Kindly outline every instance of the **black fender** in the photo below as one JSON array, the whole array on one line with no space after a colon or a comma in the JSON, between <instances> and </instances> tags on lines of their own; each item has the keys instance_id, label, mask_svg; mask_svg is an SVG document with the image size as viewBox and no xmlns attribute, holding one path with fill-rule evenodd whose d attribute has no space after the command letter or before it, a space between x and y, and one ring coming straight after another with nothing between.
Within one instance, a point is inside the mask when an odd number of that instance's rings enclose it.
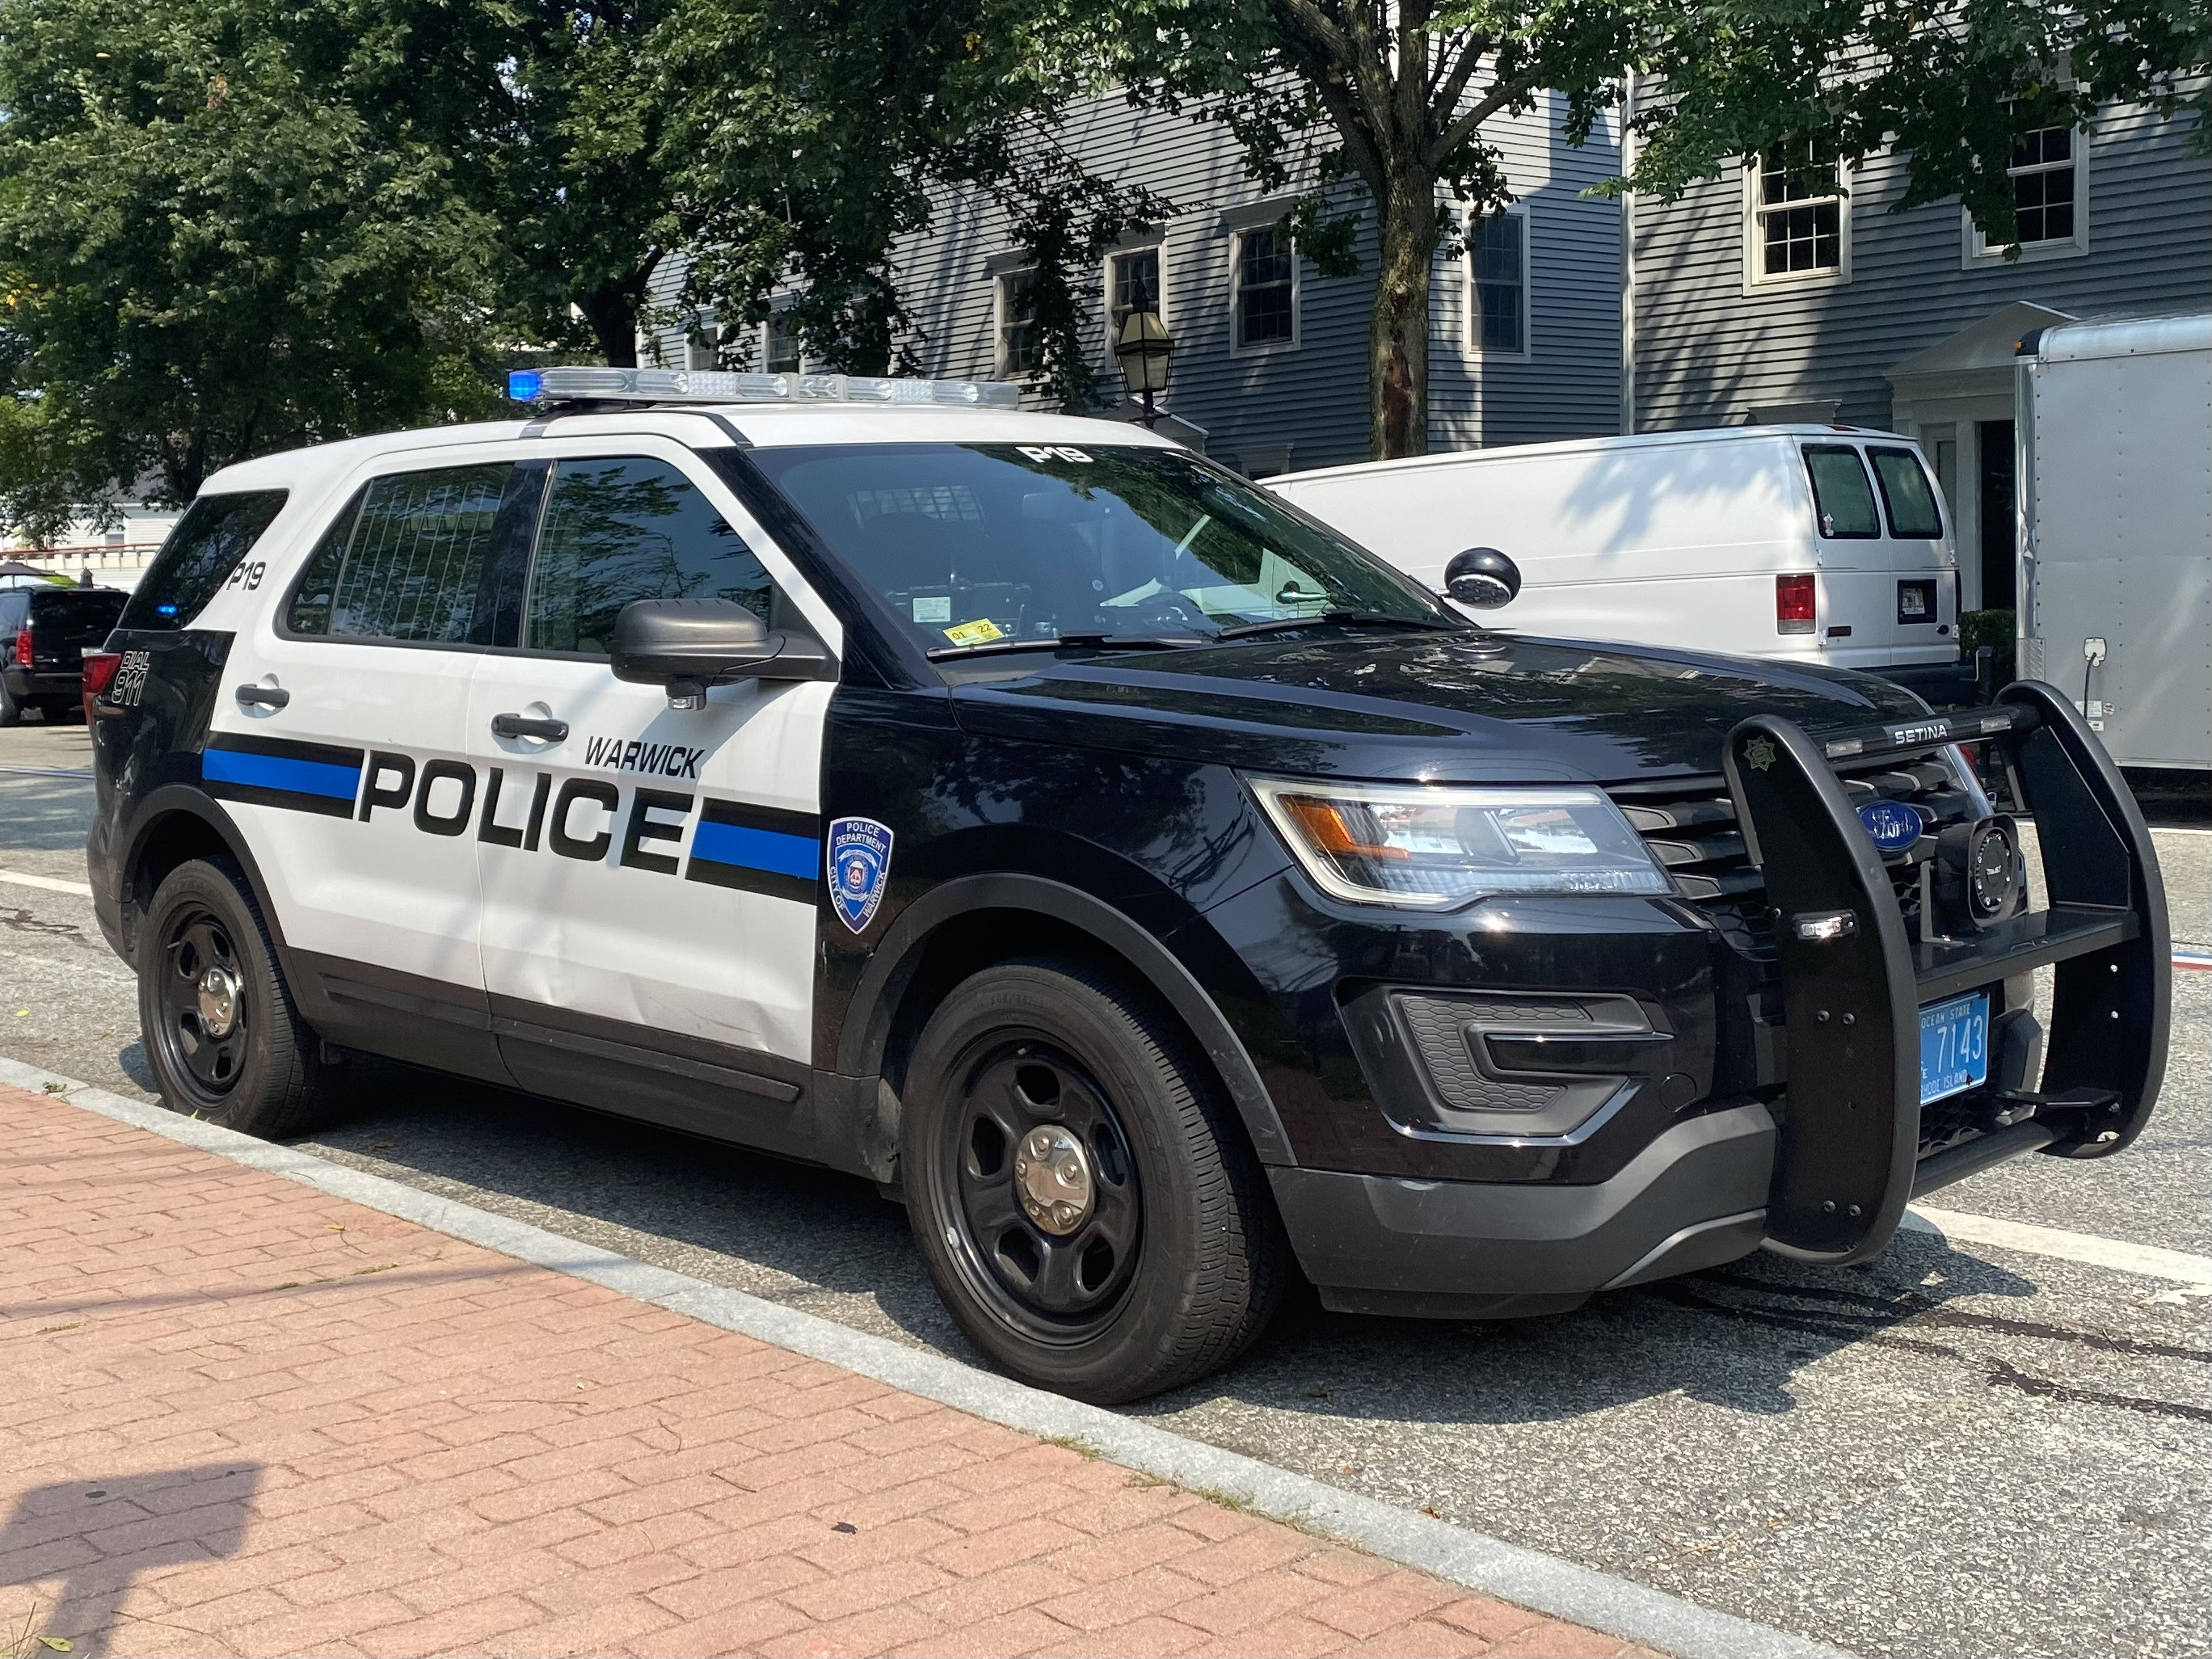
<instances>
[{"instance_id":1,"label":"black fender","mask_svg":"<svg viewBox=\"0 0 2212 1659\"><path fill-rule=\"evenodd\" d=\"M855 989L838 1042L836 1070L848 1077L871 1078L881 1073L898 1003L933 932L962 915L984 910L1023 910L1046 916L1089 935L1131 965L1185 1024L1221 1078L1262 1164L1292 1165L1296 1161L1275 1107L1243 1045L1205 987L1161 940L1111 905L1073 886L1034 875L989 872L946 879L905 908L873 953Z\"/></svg>"},{"instance_id":2,"label":"black fender","mask_svg":"<svg viewBox=\"0 0 2212 1659\"><path fill-rule=\"evenodd\" d=\"M125 951L119 951L135 968L136 923L131 913L135 905L137 878L153 830L161 821L180 813L200 819L222 841L242 868L289 981L296 985L300 977L266 882L244 835L220 803L192 784L173 783L157 787L136 805L119 842L121 854L113 865L114 900Z\"/></svg>"}]
</instances>

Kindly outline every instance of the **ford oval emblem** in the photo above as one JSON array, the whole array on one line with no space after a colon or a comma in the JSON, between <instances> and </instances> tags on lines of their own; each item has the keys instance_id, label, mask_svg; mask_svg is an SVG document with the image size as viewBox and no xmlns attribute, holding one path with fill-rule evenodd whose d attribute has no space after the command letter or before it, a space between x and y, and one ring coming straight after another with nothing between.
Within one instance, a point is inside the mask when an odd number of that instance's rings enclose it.
<instances>
[{"instance_id":1,"label":"ford oval emblem","mask_svg":"<svg viewBox=\"0 0 2212 1659\"><path fill-rule=\"evenodd\" d=\"M1923 820L1913 807L1899 802L1884 799L1869 803L1856 808L1858 817L1866 831L1879 849L1885 854L1901 852L1913 846L1923 832Z\"/></svg>"}]
</instances>

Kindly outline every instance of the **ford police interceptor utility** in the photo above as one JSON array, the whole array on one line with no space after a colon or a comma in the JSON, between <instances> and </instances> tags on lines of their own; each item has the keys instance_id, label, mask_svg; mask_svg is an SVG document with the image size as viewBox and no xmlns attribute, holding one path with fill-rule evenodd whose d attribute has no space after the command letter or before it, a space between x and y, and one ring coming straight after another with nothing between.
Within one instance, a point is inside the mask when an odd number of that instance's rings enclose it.
<instances>
[{"instance_id":1,"label":"ford police interceptor utility","mask_svg":"<svg viewBox=\"0 0 2212 1659\"><path fill-rule=\"evenodd\" d=\"M2063 695L2034 683L1948 720L1890 684L1837 670L1522 636L1482 628L1288 505L1171 443L1122 424L1020 412L1008 387L940 382L575 368L515 377L536 419L350 441L231 466L207 481L93 665L100 808L89 854L102 928L137 972L148 1058L169 1105L264 1136L302 1133L336 1109L348 1053L377 1053L872 1177L903 1199L935 1284L976 1344L1022 1377L1101 1401L1160 1391L1220 1367L1254 1339L1295 1273L1341 1310L1463 1318L1534 1314L1766 1249L1824 1263L1881 1250L1911 1195L2025 1152L2092 1158L2124 1148L2153 1109L2166 1054L2169 957L2159 873L2140 812ZM2019 835L1982 780L2039 824L2049 903L2028 908ZM1511 592L1510 562L1475 550L1450 579L1474 603ZM2057 969L2047 1033L2030 1005L2033 969Z\"/></svg>"}]
</instances>

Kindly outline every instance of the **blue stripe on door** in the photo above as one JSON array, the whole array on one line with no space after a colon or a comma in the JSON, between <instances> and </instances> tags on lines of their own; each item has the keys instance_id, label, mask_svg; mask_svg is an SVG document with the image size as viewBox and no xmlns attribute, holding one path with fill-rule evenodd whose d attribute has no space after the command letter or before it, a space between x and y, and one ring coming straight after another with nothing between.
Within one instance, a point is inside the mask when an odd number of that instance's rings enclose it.
<instances>
[{"instance_id":1,"label":"blue stripe on door","mask_svg":"<svg viewBox=\"0 0 2212 1659\"><path fill-rule=\"evenodd\" d=\"M210 746L202 755L202 774L207 781L252 787L285 791L352 801L357 794L360 769Z\"/></svg>"},{"instance_id":2,"label":"blue stripe on door","mask_svg":"<svg viewBox=\"0 0 2212 1659\"><path fill-rule=\"evenodd\" d=\"M819 840L739 825L702 821L695 829L691 850L693 858L769 872L804 880L818 879L821 855Z\"/></svg>"}]
</instances>

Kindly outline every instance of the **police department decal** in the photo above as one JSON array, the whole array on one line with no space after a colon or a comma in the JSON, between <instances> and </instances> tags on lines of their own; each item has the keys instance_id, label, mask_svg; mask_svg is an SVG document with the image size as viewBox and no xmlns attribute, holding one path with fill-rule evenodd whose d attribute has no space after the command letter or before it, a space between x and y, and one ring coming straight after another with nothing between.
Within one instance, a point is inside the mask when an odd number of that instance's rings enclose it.
<instances>
[{"instance_id":1,"label":"police department decal","mask_svg":"<svg viewBox=\"0 0 2212 1659\"><path fill-rule=\"evenodd\" d=\"M850 931L858 935L868 927L880 907L890 864L894 832L873 819L855 817L834 819L829 827L827 858L830 877L830 900L838 915Z\"/></svg>"}]
</instances>

